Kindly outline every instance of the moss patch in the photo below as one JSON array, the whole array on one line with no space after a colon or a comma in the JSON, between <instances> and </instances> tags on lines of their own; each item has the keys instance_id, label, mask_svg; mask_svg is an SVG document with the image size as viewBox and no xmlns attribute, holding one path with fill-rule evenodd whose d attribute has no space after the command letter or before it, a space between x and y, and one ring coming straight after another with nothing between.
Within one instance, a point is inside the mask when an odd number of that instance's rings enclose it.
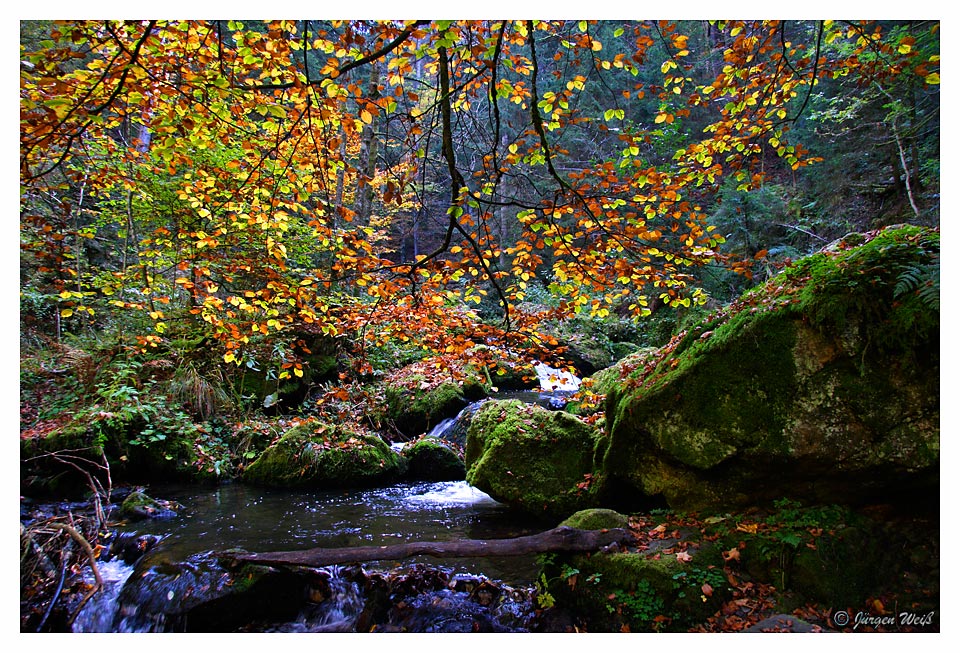
<instances>
[{"instance_id":1,"label":"moss patch","mask_svg":"<svg viewBox=\"0 0 960 653\"><path fill-rule=\"evenodd\" d=\"M675 556L648 557L637 553L599 553L591 555L553 556L545 559L540 584L541 592L549 593L555 604L576 614L585 622L590 632L684 632L713 614L730 595L730 587L722 570L711 564L701 564L696 556L692 562L680 563ZM710 586L709 596L703 592L705 583Z\"/></svg>"},{"instance_id":2,"label":"moss patch","mask_svg":"<svg viewBox=\"0 0 960 653\"><path fill-rule=\"evenodd\" d=\"M465 455L468 482L501 501L533 513L563 517L579 509L597 505L587 481L594 470L593 459L599 431L570 414L548 410L515 400L486 402L476 413L469 428Z\"/></svg>"},{"instance_id":3,"label":"moss patch","mask_svg":"<svg viewBox=\"0 0 960 653\"><path fill-rule=\"evenodd\" d=\"M314 487L323 488L369 486L393 482L405 472L405 461L379 437L362 433L345 425L328 425L315 420L309 420L287 432L281 439L262 453L243 473L242 480L255 484L279 487Z\"/></svg>"},{"instance_id":4,"label":"moss patch","mask_svg":"<svg viewBox=\"0 0 960 653\"><path fill-rule=\"evenodd\" d=\"M563 521L560 525L583 530L593 530L623 528L628 528L628 517L613 510L601 508L595 508L578 511Z\"/></svg>"},{"instance_id":5,"label":"moss patch","mask_svg":"<svg viewBox=\"0 0 960 653\"><path fill-rule=\"evenodd\" d=\"M939 461L939 312L926 295L896 290L903 271L919 269L939 255L939 233L907 226L878 232L854 250L838 245L802 261L676 337L662 350L634 354L597 377L596 387L605 391L609 442L603 461L603 477L613 484L625 484L645 494L662 495L670 505L691 509L742 504L786 495L825 501L839 491L853 501L908 487L929 487Z\"/></svg>"},{"instance_id":6,"label":"moss patch","mask_svg":"<svg viewBox=\"0 0 960 653\"><path fill-rule=\"evenodd\" d=\"M402 454L408 463L408 470L407 475L410 479L436 481L446 481L463 480L465 476L465 466L460 457L448 446L432 438L424 438L403 448Z\"/></svg>"}]
</instances>

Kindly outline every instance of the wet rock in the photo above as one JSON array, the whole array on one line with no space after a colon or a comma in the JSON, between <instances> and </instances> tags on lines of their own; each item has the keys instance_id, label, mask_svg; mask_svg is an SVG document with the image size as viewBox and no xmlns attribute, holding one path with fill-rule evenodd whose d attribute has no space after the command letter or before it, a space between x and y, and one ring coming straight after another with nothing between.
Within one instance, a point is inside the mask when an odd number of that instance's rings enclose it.
<instances>
[{"instance_id":1,"label":"wet rock","mask_svg":"<svg viewBox=\"0 0 960 653\"><path fill-rule=\"evenodd\" d=\"M236 569L227 567L217 558L207 553L195 554L183 560L171 560L163 552L155 552L142 558L120 594L114 628L118 632L223 632L236 630L256 620L272 619L278 621L292 619L300 608L306 604L308 581L304 576L255 565L243 565Z\"/></svg>"},{"instance_id":2,"label":"wet rock","mask_svg":"<svg viewBox=\"0 0 960 653\"><path fill-rule=\"evenodd\" d=\"M439 481L446 481L463 480L465 476L465 467L463 461L451 447L434 438L423 438L404 447L402 454L408 462L408 477L416 480Z\"/></svg>"},{"instance_id":3,"label":"wet rock","mask_svg":"<svg viewBox=\"0 0 960 653\"><path fill-rule=\"evenodd\" d=\"M609 495L633 492L684 510L725 509L787 497L817 503L864 503L937 497L939 485L939 308L925 295L901 290L903 272L928 267L939 254L939 233L909 226L878 232L857 248L840 247L808 257L683 334L657 354L639 353L618 365L619 378L601 377L606 388L608 444L602 458L602 476Z\"/></svg>"},{"instance_id":4,"label":"wet rock","mask_svg":"<svg viewBox=\"0 0 960 653\"><path fill-rule=\"evenodd\" d=\"M787 632L800 633L821 632L820 628L811 624L792 615L782 614L778 614L767 618L746 629L744 632Z\"/></svg>"},{"instance_id":5,"label":"wet rock","mask_svg":"<svg viewBox=\"0 0 960 653\"><path fill-rule=\"evenodd\" d=\"M276 443L265 450L243 473L242 480L254 484L275 487L346 487L373 486L393 482L402 476L406 468L405 460L378 436L363 433L345 424L326 424L312 418L290 430Z\"/></svg>"},{"instance_id":6,"label":"wet rock","mask_svg":"<svg viewBox=\"0 0 960 653\"><path fill-rule=\"evenodd\" d=\"M138 490L127 495L121 506L121 515L131 519L168 519L176 517L184 507L174 501L155 499Z\"/></svg>"},{"instance_id":7,"label":"wet rock","mask_svg":"<svg viewBox=\"0 0 960 653\"><path fill-rule=\"evenodd\" d=\"M594 450L601 433L592 426L567 413L551 411L538 406L514 400L486 402L474 416L469 429L465 456L468 482L499 501L534 514L564 517L579 509L596 506L596 500L584 479L594 471Z\"/></svg>"},{"instance_id":8,"label":"wet rock","mask_svg":"<svg viewBox=\"0 0 960 653\"><path fill-rule=\"evenodd\" d=\"M162 539L160 536L148 534L140 535L134 532L117 533L111 541L107 553L106 560L119 558L128 564L135 564L142 556L148 552Z\"/></svg>"}]
</instances>

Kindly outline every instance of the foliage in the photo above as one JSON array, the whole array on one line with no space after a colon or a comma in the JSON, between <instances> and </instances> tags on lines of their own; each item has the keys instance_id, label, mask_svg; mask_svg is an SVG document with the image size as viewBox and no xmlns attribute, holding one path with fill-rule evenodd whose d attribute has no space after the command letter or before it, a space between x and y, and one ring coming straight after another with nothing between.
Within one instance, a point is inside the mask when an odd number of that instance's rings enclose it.
<instances>
[{"instance_id":1,"label":"foliage","mask_svg":"<svg viewBox=\"0 0 960 653\"><path fill-rule=\"evenodd\" d=\"M708 24L659 21L150 21L26 23L21 38L21 277L28 311L41 318L57 308L50 335L123 324L145 349L159 347L178 330L200 330L217 344L217 357L237 368L276 370L277 382L304 376L303 351L262 348L262 338L274 339L305 325L327 336L350 336L357 348L356 373L374 371L361 352L393 346L429 351L452 362L485 343L525 352L551 344L540 328L544 320L581 315L647 315L655 302L675 308L703 304L709 297L698 275L707 264L749 274L756 260L752 247L721 249L726 236L709 218L710 197L724 186L758 190L774 175L802 173L819 158L790 135L811 136L800 124L816 84L847 80L882 89L890 129L910 156L925 183L933 177L929 101L914 120L907 92L935 102L939 78L938 25L859 22L714 21ZM535 287L550 292L544 308L528 305ZM117 312L138 316L126 323Z\"/></svg>"}]
</instances>

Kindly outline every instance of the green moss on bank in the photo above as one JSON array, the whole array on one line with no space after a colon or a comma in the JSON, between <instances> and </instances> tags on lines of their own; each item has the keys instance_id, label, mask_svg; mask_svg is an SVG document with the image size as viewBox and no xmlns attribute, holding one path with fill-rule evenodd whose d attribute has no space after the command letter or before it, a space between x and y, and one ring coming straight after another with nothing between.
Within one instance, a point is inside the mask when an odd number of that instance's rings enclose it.
<instances>
[{"instance_id":1,"label":"green moss on bank","mask_svg":"<svg viewBox=\"0 0 960 653\"><path fill-rule=\"evenodd\" d=\"M309 420L287 432L283 437L259 456L242 474L243 481L255 484L278 487L313 487L322 488L368 486L388 483L397 480L405 471L405 461L379 437L360 433L345 425L328 425L315 420Z\"/></svg>"}]
</instances>

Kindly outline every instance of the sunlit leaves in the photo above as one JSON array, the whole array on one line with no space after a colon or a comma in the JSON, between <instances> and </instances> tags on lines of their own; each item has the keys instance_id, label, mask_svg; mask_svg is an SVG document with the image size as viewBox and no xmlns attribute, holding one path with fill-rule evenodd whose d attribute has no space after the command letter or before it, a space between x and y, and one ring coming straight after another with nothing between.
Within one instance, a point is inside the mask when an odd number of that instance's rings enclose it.
<instances>
[{"instance_id":1,"label":"sunlit leaves","mask_svg":"<svg viewBox=\"0 0 960 653\"><path fill-rule=\"evenodd\" d=\"M57 165L99 210L104 227L125 232L127 264L118 278L95 285L74 268L71 245L83 236L66 204L62 221L38 219L33 251L45 253L44 269L57 271L57 291L95 294L59 297L61 318L85 317L97 292L169 329L177 317L204 321L225 349L224 362L242 364L246 341L307 324L323 333L360 333L414 340L435 351L462 350L485 337L534 341L539 316L521 309L535 289L556 294L556 316L573 313L646 315L653 301L688 307L706 301L692 271L710 263L740 264L720 259L721 236L709 230L699 202L727 177L746 190L763 183L763 156L779 156L785 169L798 169L817 160L789 132L796 110L819 77L858 75L871 82L909 70L918 84L939 85L939 58L911 33L884 34L868 23L824 21L821 60L812 60L817 29L783 31L780 21L716 21L721 51L705 53L684 25L670 22L494 21L450 20L417 25L395 21L142 22L64 23L21 71L21 173L31 192L58 192ZM438 110L447 102L453 115L454 164L468 179L456 189L439 153ZM433 224L443 236L413 253L402 248L416 216L416 225ZM470 310L510 310L511 330L496 331ZM437 92L440 48L450 56L451 95L445 99ZM364 133L377 136L372 169L361 164ZM582 152L568 152L572 135L590 141ZM700 136L685 133L694 118L708 127ZM370 194L371 210L357 209L362 194ZM709 77L696 67L712 56ZM292 360L284 372L295 377L300 369Z\"/></svg>"}]
</instances>

